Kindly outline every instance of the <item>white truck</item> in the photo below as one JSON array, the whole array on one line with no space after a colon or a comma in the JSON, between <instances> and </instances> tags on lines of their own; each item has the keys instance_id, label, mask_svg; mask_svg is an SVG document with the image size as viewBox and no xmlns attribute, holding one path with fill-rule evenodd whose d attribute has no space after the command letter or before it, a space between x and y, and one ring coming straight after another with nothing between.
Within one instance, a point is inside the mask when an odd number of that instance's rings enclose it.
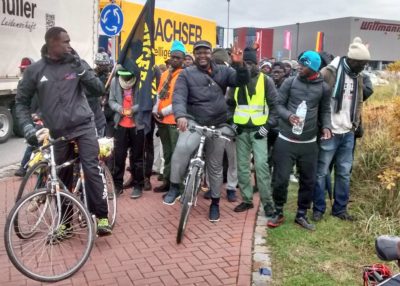
<instances>
[{"instance_id":1,"label":"white truck","mask_svg":"<svg viewBox=\"0 0 400 286\"><path fill-rule=\"evenodd\" d=\"M60 26L67 30L71 39L71 45L78 53L84 59L92 66L98 43L98 15L99 7L98 0L1 0L0 5L0 33L1 37L0 54L0 143L6 142L13 132L17 136L22 136L19 125L16 121L15 106L15 97L20 76L19 67L22 58L27 57L36 61L40 59L40 50L44 43L45 32L52 26Z\"/></svg>"}]
</instances>

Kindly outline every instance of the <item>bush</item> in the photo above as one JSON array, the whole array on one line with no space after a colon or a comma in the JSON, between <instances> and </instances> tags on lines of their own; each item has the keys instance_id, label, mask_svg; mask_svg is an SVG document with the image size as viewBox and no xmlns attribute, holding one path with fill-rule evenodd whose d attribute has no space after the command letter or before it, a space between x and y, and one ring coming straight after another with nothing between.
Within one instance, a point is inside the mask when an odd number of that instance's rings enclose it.
<instances>
[{"instance_id":1,"label":"bush","mask_svg":"<svg viewBox=\"0 0 400 286\"><path fill-rule=\"evenodd\" d=\"M363 116L363 124L365 131L364 137L357 144L357 149L352 177L352 190L357 198L356 204L363 219L361 222L364 226L365 234L384 233L390 229L392 234L399 231L398 225L400 216L400 127L400 98L394 94L393 85L378 88L368 103L364 105ZM383 229L376 228L379 224Z\"/></svg>"}]
</instances>

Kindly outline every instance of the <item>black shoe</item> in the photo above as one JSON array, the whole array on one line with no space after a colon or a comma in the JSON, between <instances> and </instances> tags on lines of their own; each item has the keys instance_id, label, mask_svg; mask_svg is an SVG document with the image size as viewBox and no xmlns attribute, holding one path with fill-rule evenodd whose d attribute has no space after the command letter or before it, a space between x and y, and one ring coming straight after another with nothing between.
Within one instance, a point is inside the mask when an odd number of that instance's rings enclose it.
<instances>
[{"instance_id":1,"label":"black shoe","mask_svg":"<svg viewBox=\"0 0 400 286\"><path fill-rule=\"evenodd\" d=\"M123 189L125 189L132 188L133 186L133 180L131 175L127 181L123 183Z\"/></svg>"},{"instance_id":2,"label":"black shoe","mask_svg":"<svg viewBox=\"0 0 400 286\"><path fill-rule=\"evenodd\" d=\"M209 190L205 192L203 196L204 198L208 200L211 199L211 190Z\"/></svg>"},{"instance_id":3,"label":"black shoe","mask_svg":"<svg viewBox=\"0 0 400 286\"><path fill-rule=\"evenodd\" d=\"M315 231L315 229L316 229L314 224L309 223L307 217L303 216L297 217L296 215L295 222L295 223L304 228L311 231Z\"/></svg>"},{"instance_id":4,"label":"black shoe","mask_svg":"<svg viewBox=\"0 0 400 286\"><path fill-rule=\"evenodd\" d=\"M237 201L236 190L233 190L227 189L227 200L230 202L235 202Z\"/></svg>"},{"instance_id":5,"label":"black shoe","mask_svg":"<svg viewBox=\"0 0 400 286\"><path fill-rule=\"evenodd\" d=\"M14 175L20 177L24 177L26 173L26 169L25 169L22 167L21 167L15 171Z\"/></svg>"},{"instance_id":6,"label":"black shoe","mask_svg":"<svg viewBox=\"0 0 400 286\"><path fill-rule=\"evenodd\" d=\"M209 221L212 222L216 222L220 220L220 218L219 205L213 204L210 205L209 214Z\"/></svg>"},{"instance_id":7,"label":"black shoe","mask_svg":"<svg viewBox=\"0 0 400 286\"><path fill-rule=\"evenodd\" d=\"M349 214L348 213L346 210L345 212L335 215L332 214L332 216L336 217L342 220L351 221L355 221L355 218Z\"/></svg>"},{"instance_id":8,"label":"black shoe","mask_svg":"<svg viewBox=\"0 0 400 286\"><path fill-rule=\"evenodd\" d=\"M142 189L138 187L134 187L133 189L130 197L133 199L137 199L142 196Z\"/></svg>"},{"instance_id":9,"label":"black shoe","mask_svg":"<svg viewBox=\"0 0 400 286\"><path fill-rule=\"evenodd\" d=\"M180 193L179 188L178 188L171 186L168 192L164 198L163 200L163 204L170 205L174 205L176 201L180 198Z\"/></svg>"},{"instance_id":10,"label":"black shoe","mask_svg":"<svg viewBox=\"0 0 400 286\"><path fill-rule=\"evenodd\" d=\"M243 212L254 207L253 203L247 203L243 202L234 208L234 212Z\"/></svg>"},{"instance_id":11,"label":"black shoe","mask_svg":"<svg viewBox=\"0 0 400 286\"><path fill-rule=\"evenodd\" d=\"M148 191L152 190L152 186L149 178L145 178L144 183L144 187L142 188L146 191Z\"/></svg>"},{"instance_id":12,"label":"black shoe","mask_svg":"<svg viewBox=\"0 0 400 286\"><path fill-rule=\"evenodd\" d=\"M321 221L323 217L323 213L318 211L314 211L311 219L316 222L317 222Z\"/></svg>"},{"instance_id":13,"label":"black shoe","mask_svg":"<svg viewBox=\"0 0 400 286\"><path fill-rule=\"evenodd\" d=\"M164 181L162 185L154 188L153 191L157 193L168 192L168 191L170 187L170 183L168 181Z\"/></svg>"},{"instance_id":14,"label":"black shoe","mask_svg":"<svg viewBox=\"0 0 400 286\"><path fill-rule=\"evenodd\" d=\"M273 217L275 213L275 210L273 204L266 204L264 207L265 216L268 217Z\"/></svg>"}]
</instances>

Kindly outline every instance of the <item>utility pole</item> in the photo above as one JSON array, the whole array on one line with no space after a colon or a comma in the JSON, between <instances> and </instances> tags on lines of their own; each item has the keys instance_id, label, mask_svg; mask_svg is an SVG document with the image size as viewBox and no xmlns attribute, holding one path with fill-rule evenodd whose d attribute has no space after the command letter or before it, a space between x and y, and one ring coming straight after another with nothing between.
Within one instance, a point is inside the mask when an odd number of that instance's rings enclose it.
<instances>
[{"instance_id":1,"label":"utility pole","mask_svg":"<svg viewBox=\"0 0 400 286\"><path fill-rule=\"evenodd\" d=\"M228 4L227 22L227 46L229 49L229 38L230 22L230 0L227 0Z\"/></svg>"}]
</instances>

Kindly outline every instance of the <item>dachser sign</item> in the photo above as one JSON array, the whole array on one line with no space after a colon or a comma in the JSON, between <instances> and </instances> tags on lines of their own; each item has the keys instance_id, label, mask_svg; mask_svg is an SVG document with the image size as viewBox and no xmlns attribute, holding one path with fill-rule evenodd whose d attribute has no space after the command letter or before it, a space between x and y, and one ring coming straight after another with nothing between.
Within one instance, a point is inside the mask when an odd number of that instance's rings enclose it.
<instances>
[{"instance_id":1,"label":"dachser sign","mask_svg":"<svg viewBox=\"0 0 400 286\"><path fill-rule=\"evenodd\" d=\"M155 63L158 64L164 63L170 56L170 49L173 41L178 40L182 41L186 49L190 53L192 53L194 43L199 40L208 40L214 47L216 40L216 23L212 21L190 16L173 12L160 9L155 9L155 34L154 50L155 56ZM121 6L124 16L124 22L121 34L121 47L123 46L128 36L130 31L139 15L142 9L143 5L122 1Z\"/></svg>"}]
</instances>

